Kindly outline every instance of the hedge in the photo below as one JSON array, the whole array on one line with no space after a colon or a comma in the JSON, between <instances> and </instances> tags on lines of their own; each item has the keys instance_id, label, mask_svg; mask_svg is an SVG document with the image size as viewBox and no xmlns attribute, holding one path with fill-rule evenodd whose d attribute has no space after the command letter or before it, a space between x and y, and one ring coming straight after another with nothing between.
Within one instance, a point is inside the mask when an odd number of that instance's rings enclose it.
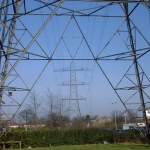
<instances>
[{"instance_id":1,"label":"hedge","mask_svg":"<svg viewBox=\"0 0 150 150\"><path fill-rule=\"evenodd\" d=\"M29 146L33 147L31 148L40 147L58 146L63 145L74 145L93 144L104 143L104 141L107 141L107 143L113 143L118 142L116 143L129 142L133 141L131 142L137 143L138 140L139 142L140 137L140 133L137 131L133 131L125 133L119 134L121 133L115 133L112 131L105 131L93 128L94 129L91 128L87 129L75 129L64 131L58 130L54 130L28 131L18 131L6 132L2 138L1 141L5 142L6 141L21 141L22 145L22 147L26 148ZM13 146L16 148L17 146L17 144Z\"/></svg>"}]
</instances>

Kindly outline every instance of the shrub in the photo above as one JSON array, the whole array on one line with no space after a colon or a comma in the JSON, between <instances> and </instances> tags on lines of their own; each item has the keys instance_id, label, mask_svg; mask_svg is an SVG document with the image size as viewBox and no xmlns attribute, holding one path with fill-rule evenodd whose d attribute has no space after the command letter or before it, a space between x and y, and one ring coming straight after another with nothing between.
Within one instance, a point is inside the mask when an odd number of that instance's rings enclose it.
<instances>
[{"instance_id":1,"label":"shrub","mask_svg":"<svg viewBox=\"0 0 150 150\"><path fill-rule=\"evenodd\" d=\"M2 138L2 141L21 141L22 143L22 147L26 148L27 147L29 146L34 147L47 147L53 145L51 146L68 145L95 144L102 143L105 141L109 142L107 143L111 143L118 142L116 143L125 142L131 142L131 141L135 143L140 139L140 133L137 131L133 131L120 134L121 133L115 133L112 131L107 131L100 130L96 128L91 128L87 129L72 129L65 131L57 130L53 130L29 131L25 131L17 130L19 131L6 132Z\"/></svg>"}]
</instances>

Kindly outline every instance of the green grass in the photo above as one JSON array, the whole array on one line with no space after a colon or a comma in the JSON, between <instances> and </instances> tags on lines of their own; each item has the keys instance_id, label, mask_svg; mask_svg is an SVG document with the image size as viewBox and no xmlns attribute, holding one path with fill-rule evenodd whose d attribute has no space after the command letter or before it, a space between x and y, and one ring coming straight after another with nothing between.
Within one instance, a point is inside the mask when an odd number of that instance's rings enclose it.
<instances>
[{"instance_id":1,"label":"green grass","mask_svg":"<svg viewBox=\"0 0 150 150\"><path fill-rule=\"evenodd\" d=\"M38 148L33 148L30 150L114 150L112 149L119 150L146 150L150 149L150 145L138 145L122 144L107 144L105 145L99 144L95 145L85 145L69 146L60 146L54 147ZM29 148L25 148L27 149L21 149L24 150L29 150ZM12 149L15 150L19 150L17 149Z\"/></svg>"}]
</instances>

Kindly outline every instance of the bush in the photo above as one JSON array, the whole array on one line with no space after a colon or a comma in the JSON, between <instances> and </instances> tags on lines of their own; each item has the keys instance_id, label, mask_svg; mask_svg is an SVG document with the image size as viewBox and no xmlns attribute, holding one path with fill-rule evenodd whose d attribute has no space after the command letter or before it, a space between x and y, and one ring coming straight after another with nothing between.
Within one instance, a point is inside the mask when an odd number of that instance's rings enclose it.
<instances>
[{"instance_id":1,"label":"bush","mask_svg":"<svg viewBox=\"0 0 150 150\"><path fill-rule=\"evenodd\" d=\"M57 130L44 130L38 131L18 131L6 132L2 138L2 141L21 141L22 143L22 147L26 148L26 147L30 146L34 148L35 147L48 147L52 145L52 146L67 145L76 145L91 144L95 144L102 143L105 141L109 142L107 143L111 143L118 142L116 143L123 142L131 142L131 141L135 143L140 139L140 133L137 131L133 131L125 133L119 134L121 133L115 133L112 131L107 131L100 130L96 128L91 128L87 129L73 129L65 131Z\"/></svg>"},{"instance_id":2,"label":"bush","mask_svg":"<svg viewBox=\"0 0 150 150\"><path fill-rule=\"evenodd\" d=\"M114 136L114 141L118 143L122 143L127 142L132 143L130 142L135 143L139 142L140 138L140 132L138 131L132 131L131 129L131 131L119 133L119 132L116 133L115 131Z\"/></svg>"}]
</instances>

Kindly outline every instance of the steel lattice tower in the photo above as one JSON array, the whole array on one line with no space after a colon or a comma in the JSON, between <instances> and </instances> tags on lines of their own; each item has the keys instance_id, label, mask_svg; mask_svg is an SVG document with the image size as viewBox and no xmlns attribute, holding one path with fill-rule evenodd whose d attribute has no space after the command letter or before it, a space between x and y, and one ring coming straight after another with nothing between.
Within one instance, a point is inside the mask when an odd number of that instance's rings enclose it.
<instances>
[{"instance_id":1,"label":"steel lattice tower","mask_svg":"<svg viewBox=\"0 0 150 150\"><path fill-rule=\"evenodd\" d=\"M88 85L87 84L83 82L79 82L77 79L76 74L76 72L83 71L91 71L90 69L84 68L76 68L75 63L72 61L70 64L70 68L66 68L55 70L55 72L58 72L62 71L60 72L66 71L64 72L69 71L70 73L70 80L69 82L65 82L59 85L64 86L69 86L70 88L70 92L69 96L67 96L61 99L67 101L68 101L68 115L69 117L73 116L71 117L76 117L76 116L81 118L81 113L79 103L80 100L86 100L86 98L84 98L81 96L79 96L78 91L78 86L84 85Z\"/></svg>"},{"instance_id":2,"label":"steel lattice tower","mask_svg":"<svg viewBox=\"0 0 150 150\"><path fill-rule=\"evenodd\" d=\"M69 116L71 116L71 112L75 111L77 115L77 116L81 117L81 113L79 104L79 100L77 87L78 83L77 85L76 74L76 70L74 62L73 61L70 65L70 88L69 103L69 109L68 107ZM65 100L64 98L63 100ZM81 98L80 100L82 100Z\"/></svg>"},{"instance_id":3,"label":"steel lattice tower","mask_svg":"<svg viewBox=\"0 0 150 150\"><path fill-rule=\"evenodd\" d=\"M34 1L30 0L2 0L0 3L0 78L1 81L0 86L0 101L1 119L3 114L8 121L15 116L25 100L26 100L30 92L35 86L41 77L52 62L60 62L58 63L66 62L70 64L73 61L79 62L84 61L89 63L94 62L107 81L119 100L130 115L130 110L133 109L139 114L139 118L143 119L146 126L147 135L149 135L149 121L146 115L147 112L150 108L150 100L149 89L150 81L149 77L150 75L148 67L150 46L149 28L150 28L149 20L150 2L147 0L140 0L136 1L130 0L116 0L112 1L106 0L63 1L47 0L40 0ZM72 94L75 93L75 86L74 85L72 89ZM137 122L137 118L132 117L135 123ZM75 46L72 44L75 40L76 42ZM104 22L100 21L104 18ZM105 29L108 33L104 33ZM117 78L114 80L116 74ZM35 71L40 70L38 73Z\"/></svg>"}]
</instances>

